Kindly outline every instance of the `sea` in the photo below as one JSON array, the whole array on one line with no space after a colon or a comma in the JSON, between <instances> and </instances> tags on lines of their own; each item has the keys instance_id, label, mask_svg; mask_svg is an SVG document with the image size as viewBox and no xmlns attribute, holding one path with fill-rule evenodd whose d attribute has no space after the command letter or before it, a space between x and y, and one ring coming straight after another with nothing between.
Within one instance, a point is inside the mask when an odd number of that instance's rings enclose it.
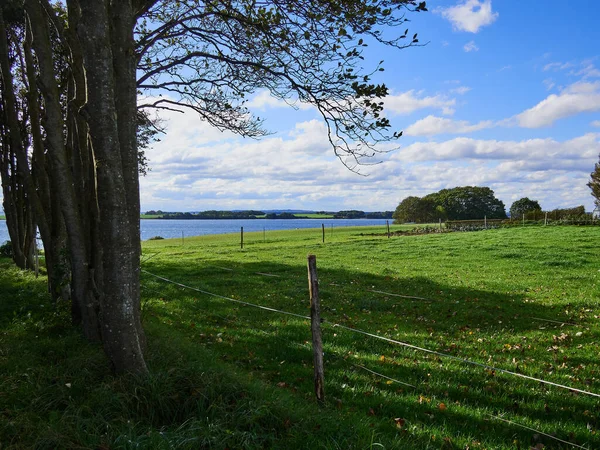
<instances>
[{"instance_id":1,"label":"sea","mask_svg":"<svg viewBox=\"0 0 600 450\"><path fill-rule=\"evenodd\" d=\"M165 238L176 238L215 234L239 233L242 226L245 232L256 232L308 228L321 228L323 224L328 231L332 228L355 226L386 226L386 219L261 219L211 220L177 220L155 219L141 219L141 240L147 240L153 237L158 236ZM4 220L0 220L0 245L9 239L8 231Z\"/></svg>"}]
</instances>

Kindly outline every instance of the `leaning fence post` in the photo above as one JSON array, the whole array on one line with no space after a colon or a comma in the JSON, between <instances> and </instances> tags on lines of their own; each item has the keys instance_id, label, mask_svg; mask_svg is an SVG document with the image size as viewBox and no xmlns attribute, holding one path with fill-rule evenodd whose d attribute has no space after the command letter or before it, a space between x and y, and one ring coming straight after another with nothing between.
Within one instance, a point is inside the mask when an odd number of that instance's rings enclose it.
<instances>
[{"instance_id":1,"label":"leaning fence post","mask_svg":"<svg viewBox=\"0 0 600 450\"><path fill-rule=\"evenodd\" d=\"M321 332L320 303L318 289L318 281L316 265L316 255L308 255L308 275L310 298L310 308L311 326L313 350L314 370L315 393L317 400L321 405L324 401L324 376L323 353L322 337Z\"/></svg>"}]
</instances>

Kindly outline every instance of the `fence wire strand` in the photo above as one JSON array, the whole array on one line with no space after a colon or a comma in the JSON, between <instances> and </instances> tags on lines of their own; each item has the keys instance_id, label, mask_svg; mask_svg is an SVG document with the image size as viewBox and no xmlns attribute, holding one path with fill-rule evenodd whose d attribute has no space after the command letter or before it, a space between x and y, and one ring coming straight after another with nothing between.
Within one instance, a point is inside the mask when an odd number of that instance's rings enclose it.
<instances>
[{"instance_id":1,"label":"fence wire strand","mask_svg":"<svg viewBox=\"0 0 600 450\"><path fill-rule=\"evenodd\" d=\"M579 448L586 450L590 450L586 447L567 441L561 439L551 435L527 426L518 423L513 421L489 414L486 415L500 421L504 422L529 430L560 442L574 447Z\"/></svg>"},{"instance_id":2,"label":"fence wire strand","mask_svg":"<svg viewBox=\"0 0 600 450\"><path fill-rule=\"evenodd\" d=\"M469 360L445 353L417 346L404 342L378 335L362 330L350 327L324 319L322 319L322 322L331 326L367 336L415 350L439 356L486 369L492 371L506 374L522 378L589 396L600 398L600 394L537 378L478 362ZM239 300L216 294L200 289L185 285L147 271L143 269L141 271L164 281L211 296L240 304L295 317L310 320L310 317L302 315Z\"/></svg>"}]
</instances>

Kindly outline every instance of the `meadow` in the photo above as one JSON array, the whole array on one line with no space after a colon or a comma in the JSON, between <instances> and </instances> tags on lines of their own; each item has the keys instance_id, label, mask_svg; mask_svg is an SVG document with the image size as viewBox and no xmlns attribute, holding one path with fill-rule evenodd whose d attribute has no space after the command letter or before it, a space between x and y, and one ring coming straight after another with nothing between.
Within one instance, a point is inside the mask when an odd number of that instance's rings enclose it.
<instances>
[{"instance_id":1,"label":"meadow","mask_svg":"<svg viewBox=\"0 0 600 450\"><path fill-rule=\"evenodd\" d=\"M42 279L13 269L5 258L0 266L0 448L162 448L485 449L600 448L600 352L599 319L600 227L532 226L464 233L387 236L381 226L327 230L324 244L320 229L245 234L243 250L237 234L144 242L142 264L143 321L147 334L150 377L111 376L100 347L86 343L69 324L66 305L51 306ZM316 254L322 310L325 369L325 404L320 407L314 399L310 324L307 318L309 306L306 255ZM410 347L361 334L350 328L414 346ZM244 302L298 315L292 316L240 303ZM539 379L573 389L542 383Z\"/></svg>"}]
</instances>

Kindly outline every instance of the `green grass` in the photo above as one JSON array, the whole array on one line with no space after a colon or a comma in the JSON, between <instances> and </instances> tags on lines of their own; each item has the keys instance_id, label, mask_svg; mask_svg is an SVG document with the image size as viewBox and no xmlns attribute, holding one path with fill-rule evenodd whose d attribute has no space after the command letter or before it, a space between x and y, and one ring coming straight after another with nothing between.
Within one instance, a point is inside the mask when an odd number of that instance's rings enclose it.
<instances>
[{"instance_id":1,"label":"green grass","mask_svg":"<svg viewBox=\"0 0 600 450\"><path fill-rule=\"evenodd\" d=\"M152 373L149 378L111 377L99 347L85 343L69 325L66 306L50 306L41 280L2 265L0 272L0 398L0 441L7 448L245 448L528 449L542 443L547 448L572 448L546 436L493 418L497 416L588 448L600 448L598 399L380 341L323 324L327 404L319 409L313 396L309 321L271 313L170 284L142 273L143 318L149 341L148 362ZM386 238L383 226L326 230L326 243L321 243L321 229L246 234L243 251L236 234L192 238L144 242L143 269L207 292L304 315L308 314L306 255L317 254L323 317L330 321L452 355L588 391L600 393L599 287L600 267L600 227L533 227ZM370 373L361 366L416 387L410 387ZM399 297L389 294L423 297L429 301ZM393 225L392 231L407 228Z\"/></svg>"},{"instance_id":2,"label":"green grass","mask_svg":"<svg viewBox=\"0 0 600 450\"><path fill-rule=\"evenodd\" d=\"M163 215L157 215L145 214L141 214L140 217L142 219L159 219L163 217Z\"/></svg>"},{"instance_id":3,"label":"green grass","mask_svg":"<svg viewBox=\"0 0 600 450\"><path fill-rule=\"evenodd\" d=\"M324 214L308 213L302 214L304 213L295 213L294 215L298 218L302 218L321 219L330 219L334 218L334 214Z\"/></svg>"}]
</instances>

